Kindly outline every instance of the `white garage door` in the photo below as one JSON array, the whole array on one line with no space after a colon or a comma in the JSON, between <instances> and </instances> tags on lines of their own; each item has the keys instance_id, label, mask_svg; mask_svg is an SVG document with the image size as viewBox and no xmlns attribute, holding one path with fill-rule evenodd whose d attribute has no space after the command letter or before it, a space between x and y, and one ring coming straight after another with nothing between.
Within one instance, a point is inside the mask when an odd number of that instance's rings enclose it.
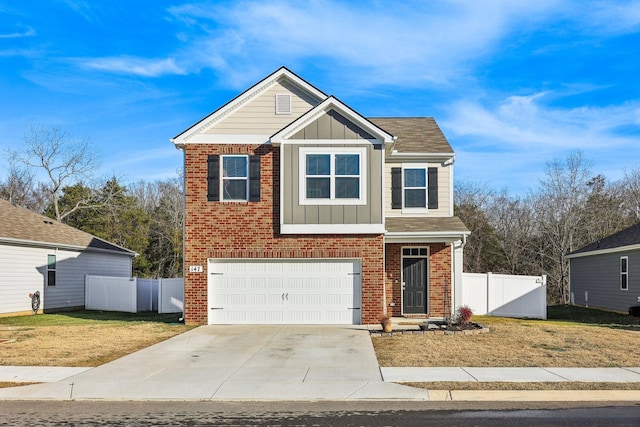
<instances>
[{"instance_id":1,"label":"white garage door","mask_svg":"<svg viewBox=\"0 0 640 427\"><path fill-rule=\"evenodd\" d=\"M208 282L209 324L361 324L361 262L356 260L221 260L211 259L208 266Z\"/></svg>"}]
</instances>

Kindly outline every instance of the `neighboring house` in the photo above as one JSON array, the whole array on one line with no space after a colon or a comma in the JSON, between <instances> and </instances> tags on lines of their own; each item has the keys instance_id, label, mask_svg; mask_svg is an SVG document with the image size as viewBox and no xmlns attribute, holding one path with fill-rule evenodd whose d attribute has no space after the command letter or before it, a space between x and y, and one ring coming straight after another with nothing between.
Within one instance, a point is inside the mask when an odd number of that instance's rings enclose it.
<instances>
[{"instance_id":1,"label":"neighboring house","mask_svg":"<svg viewBox=\"0 0 640 427\"><path fill-rule=\"evenodd\" d=\"M570 276L570 292L572 303L579 305L617 311L626 312L630 306L640 305L640 222L606 238L588 245L568 255Z\"/></svg>"},{"instance_id":2,"label":"neighboring house","mask_svg":"<svg viewBox=\"0 0 640 427\"><path fill-rule=\"evenodd\" d=\"M14 206L8 201L0 200L0 315L13 314L23 314L31 312L31 301L29 294L38 291L41 299L40 309L49 312L82 309L85 304L85 275L131 276L133 252L98 238L92 235L21 207Z\"/></svg>"},{"instance_id":3,"label":"neighboring house","mask_svg":"<svg viewBox=\"0 0 640 427\"><path fill-rule=\"evenodd\" d=\"M184 154L186 203L185 232L185 317L188 324L279 323L308 324L373 324L386 309L392 316L445 317L451 314L461 278L463 246L469 231L453 213L453 151L433 118L365 118L333 96L327 96L284 66L171 140Z\"/></svg>"}]
</instances>

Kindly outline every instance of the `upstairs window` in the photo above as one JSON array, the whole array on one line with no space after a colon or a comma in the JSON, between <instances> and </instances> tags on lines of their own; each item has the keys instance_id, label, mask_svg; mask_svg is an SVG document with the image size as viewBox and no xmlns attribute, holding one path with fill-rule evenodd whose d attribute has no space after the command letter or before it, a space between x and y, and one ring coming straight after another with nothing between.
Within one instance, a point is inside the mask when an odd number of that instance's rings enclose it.
<instances>
[{"instance_id":1,"label":"upstairs window","mask_svg":"<svg viewBox=\"0 0 640 427\"><path fill-rule=\"evenodd\" d=\"M406 208L418 208L427 209L427 172L426 168L407 168L403 170L403 196L404 202L403 206Z\"/></svg>"},{"instance_id":2,"label":"upstairs window","mask_svg":"<svg viewBox=\"0 0 640 427\"><path fill-rule=\"evenodd\" d=\"M209 155L207 159L207 201L227 201L232 202L253 201L260 201L260 180L261 158L257 155Z\"/></svg>"},{"instance_id":3,"label":"upstairs window","mask_svg":"<svg viewBox=\"0 0 640 427\"><path fill-rule=\"evenodd\" d=\"M413 213L420 212L426 212L430 209L438 209L438 167L429 167L425 164L406 164L401 167L391 168L392 205L392 209L402 209L403 212Z\"/></svg>"},{"instance_id":4,"label":"upstairs window","mask_svg":"<svg viewBox=\"0 0 640 427\"><path fill-rule=\"evenodd\" d=\"M628 290L628 257L625 256L620 258L620 289L623 290Z\"/></svg>"},{"instance_id":5,"label":"upstairs window","mask_svg":"<svg viewBox=\"0 0 640 427\"><path fill-rule=\"evenodd\" d=\"M335 148L314 148L300 148L300 204L362 204L367 203L364 196L365 190L364 159L366 152L364 148L347 149Z\"/></svg>"},{"instance_id":6,"label":"upstairs window","mask_svg":"<svg viewBox=\"0 0 640 427\"><path fill-rule=\"evenodd\" d=\"M222 158L222 173L221 188L222 200L239 201L246 201L248 193L248 156L224 155Z\"/></svg>"}]
</instances>

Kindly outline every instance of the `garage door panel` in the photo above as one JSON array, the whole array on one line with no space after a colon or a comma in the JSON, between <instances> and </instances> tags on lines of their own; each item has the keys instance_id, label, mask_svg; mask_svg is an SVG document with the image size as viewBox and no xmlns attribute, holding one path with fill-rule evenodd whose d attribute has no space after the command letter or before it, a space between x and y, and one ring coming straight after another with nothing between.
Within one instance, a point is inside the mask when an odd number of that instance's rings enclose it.
<instances>
[{"instance_id":1,"label":"garage door panel","mask_svg":"<svg viewBox=\"0 0 640 427\"><path fill-rule=\"evenodd\" d=\"M244 260L212 260L209 265L209 304L210 310L209 323L226 324L278 324L360 324L361 314L359 309L361 299L360 260L319 260L315 261L285 260L260 261Z\"/></svg>"}]
</instances>

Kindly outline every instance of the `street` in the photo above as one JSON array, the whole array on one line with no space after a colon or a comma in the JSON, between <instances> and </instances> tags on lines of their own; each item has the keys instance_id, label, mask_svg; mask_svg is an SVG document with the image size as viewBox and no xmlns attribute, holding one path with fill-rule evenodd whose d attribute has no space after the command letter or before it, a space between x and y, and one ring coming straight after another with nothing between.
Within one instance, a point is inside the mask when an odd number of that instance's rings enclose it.
<instances>
[{"instance_id":1,"label":"street","mask_svg":"<svg viewBox=\"0 0 640 427\"><path fill-rule=\"evenodd\" d=\"M162 426L166 425L185 426L374 426L556 426L598 426L602 425L635 426L640 425L640 405L616 405L612 403L583 404L579 403L523 403L497 402L493 403L451 402L240 402L171 401L161 402L125 401L121 402L87 401L0 401L0 411L3 415L0 425L95 426Z\"/></svg>"}]
</instances>

